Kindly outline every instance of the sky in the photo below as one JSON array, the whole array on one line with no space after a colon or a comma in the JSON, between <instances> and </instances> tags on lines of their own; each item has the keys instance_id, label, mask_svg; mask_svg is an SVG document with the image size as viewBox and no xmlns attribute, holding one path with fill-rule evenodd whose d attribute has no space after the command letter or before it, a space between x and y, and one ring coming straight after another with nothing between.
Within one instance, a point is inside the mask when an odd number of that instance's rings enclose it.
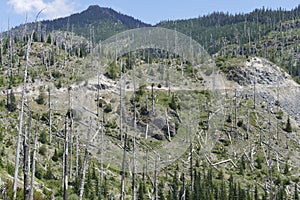
<instances>
[{"instance_id":1,"label":"sky","mask_svg":"<svg viewBox=\"0 0 300 200\"><path fill-rule=\"evenodd\" d=\"M280 7L287 10L293 9L300 4L299 0L147 0L149 1L141 0L0 0L0 32L8 30L8 24L12 27L28 22L35 21L35 17L39 11L43 10L38 20L51 19L67 16L74 13L80 12L88 8L89 5L98 5L102 7L109 7L124 14L132 16L142 21L153 25L163 20L180 19L187 19L206 15L215 11L219 11L228 12L233 14L238 13L246 13L261 7L276 9Z\"/></svg>"}]
</instances>

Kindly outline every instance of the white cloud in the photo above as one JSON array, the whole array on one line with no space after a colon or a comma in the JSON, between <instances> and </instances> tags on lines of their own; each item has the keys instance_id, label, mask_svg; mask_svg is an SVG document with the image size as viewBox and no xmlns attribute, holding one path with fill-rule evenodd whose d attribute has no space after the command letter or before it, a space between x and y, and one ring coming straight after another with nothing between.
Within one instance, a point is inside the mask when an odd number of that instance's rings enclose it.
<instances>
[{"instance_id":1,"label":"white cloud","mask_svg":"<svg viewBox=\"0 0 300 200\"><path fill-rule=\"evenodd\" d=\"M27 14L35 16L39 11L43 10L42 14L44 18L48 19L52 19L65 16L72 14L75 10L75 7L73 3L68 2L68 0L51 0L50 2L45 0L8 0L8 4L12 6L16 13L20 14L24 14L27 13Z\"/></svg>"}]
</instances>

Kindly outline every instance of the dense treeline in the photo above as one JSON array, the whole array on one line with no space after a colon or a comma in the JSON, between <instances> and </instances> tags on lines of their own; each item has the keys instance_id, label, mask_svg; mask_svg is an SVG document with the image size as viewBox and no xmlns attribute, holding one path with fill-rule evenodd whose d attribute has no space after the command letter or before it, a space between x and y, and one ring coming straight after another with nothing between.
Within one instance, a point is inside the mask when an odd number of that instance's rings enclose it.
<instances>
[{"instance_id":1,"label":"dense treeline","mask_svg":"<svg viewBox=\"0 0 300 200\"><path fill-rule=\"evenodd\" d=\"M298 19L300 12L300 6L290 11L286 11L281 9L273 10L263 8L254 10L253 12L246 14L237 14L233 15L228 13L216 12L202 17L186 20L164 21L156 25L163 27L177 30L191 36L202 45L211 53L215 53L219 51L224 44L241 44L247 43L250 37L251 41L260 40L265 35L276 28L277 23L290 20Z\"/></svg>"}]
</instances>

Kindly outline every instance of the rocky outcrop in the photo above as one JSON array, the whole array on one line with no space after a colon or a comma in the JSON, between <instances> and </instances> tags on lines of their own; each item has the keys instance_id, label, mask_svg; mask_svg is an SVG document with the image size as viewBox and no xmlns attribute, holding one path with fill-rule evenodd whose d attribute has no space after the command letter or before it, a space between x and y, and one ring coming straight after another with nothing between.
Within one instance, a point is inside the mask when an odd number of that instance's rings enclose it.
<instances>
[{"instance_id":1,"label":"rocky outcrop","mask_svg":"<svg viewBox=\"0 0 300 200\"><path fill-rule=\"evenodd\" d=\"M261 58L251 58L242 66L232 66L229 71L226 75L227 80L238 82L237 83L242 86L247 86L255 83L263 85L281 84L285 82L286 80L290 78L290 76L280 68L277 66Z\"/></svg>"}]
</instances>

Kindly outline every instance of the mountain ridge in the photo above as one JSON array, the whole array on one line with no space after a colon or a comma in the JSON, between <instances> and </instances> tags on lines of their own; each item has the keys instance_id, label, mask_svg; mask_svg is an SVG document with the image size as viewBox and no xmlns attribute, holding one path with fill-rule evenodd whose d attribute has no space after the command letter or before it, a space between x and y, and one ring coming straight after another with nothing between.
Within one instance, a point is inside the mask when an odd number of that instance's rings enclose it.
<instances>
[{"instance_id":1,"label":"mountain ridge","mask_svg":"<svg viewBox=\"0 0 300 200\"><path fill-rule=\"evenodd\" d=\"M135 28L152 26L130 16L116 11L111 8L101 7L98 5L90 5L87 9L77 13L72 14L69 16L55 19L51 20L44 20L37 23L32 22L32 23L25 24L18 26L13 29L14 34L21 38L24 37L24 27L27 26L27 30L37 29L37 32L40 32L39 35L48 35L50 32L59 30L60 31L71 31L78 35L82 36L86 38L92 38L91 34L93 31L93 39L97 42L101 40L104 40L113 35L126 30Z\"/></svg>"}]
</instances>

